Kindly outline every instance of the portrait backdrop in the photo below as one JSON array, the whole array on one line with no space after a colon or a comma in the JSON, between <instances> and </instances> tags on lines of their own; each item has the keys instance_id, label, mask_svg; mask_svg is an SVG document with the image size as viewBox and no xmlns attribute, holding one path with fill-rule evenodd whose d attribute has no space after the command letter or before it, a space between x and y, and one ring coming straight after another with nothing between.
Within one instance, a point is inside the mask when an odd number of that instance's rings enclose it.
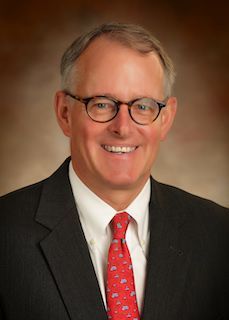
<instances>
[{"instance_id":1,"label":"portrait backdrop","mask_svg":"<svg viewBox=\"0 0 229 320\"><path fill-rule=\"evenodd\" d=\"M158 1L117 0L113 2L107 1L68 0L64 1L25 1L1 1L0 18L0 82L1 86L0 121L0 195L44 178L53 172L57 167L69 154L68 140L63 135L56 122L53 106L54 93L59 89L59 62L66 47L80 34L93 26L109 21L140 24L150 30L163 44L175 63L177 77L174 92L178 99L178 113L173 127L166 141L162 143L161 149L152 173L157 180L180 187L190 192L213 200L225 206L229 206L228 187L229 167L228 155L229 111L228 107L229 93L228 57L229 37L227 6L226 1L208 2L207 5L199 1L164 0Z\"/></svg>"}]
</instances>

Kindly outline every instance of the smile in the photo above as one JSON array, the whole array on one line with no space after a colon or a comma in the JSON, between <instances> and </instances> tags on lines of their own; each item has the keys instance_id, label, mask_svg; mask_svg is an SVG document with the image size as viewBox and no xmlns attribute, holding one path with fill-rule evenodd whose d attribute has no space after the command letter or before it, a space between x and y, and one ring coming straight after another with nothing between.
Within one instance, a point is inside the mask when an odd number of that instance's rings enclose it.
<instances>
[{"instance_id":1,"label":"smile","mask_svg":"<svg viewBox=\"0 0 229 320\"><path fill-rule=\"evenodd\" d=\"M121 154L122 153L128 153L133 152L137 148L136 146L132 147L126 146L114 146L102 145L102 146L105 150L109 152Z\"/></svg>"}]
</instances>

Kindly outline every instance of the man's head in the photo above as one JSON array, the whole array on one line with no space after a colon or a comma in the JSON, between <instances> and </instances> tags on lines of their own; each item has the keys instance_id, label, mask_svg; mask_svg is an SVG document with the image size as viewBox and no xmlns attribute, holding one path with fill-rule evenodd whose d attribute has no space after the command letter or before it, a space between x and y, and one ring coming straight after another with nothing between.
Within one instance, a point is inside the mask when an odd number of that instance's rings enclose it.
<instances>
[{"instance_id":1,"label":"man's head","mask_svg":"<svg viewBox=\"0 0 229 320\"><path fill-rule=\"evenodd\" d=\"M140 27L124 25L107 25L99 28L105 30L112 27L113 31L103 33L92 38L94 31L76 40L63 56L62 62L63 90L56 93L56 112L59 123L65 135L70 136L71 153L74 170L83 182L103 199L115 207L115 197L119 194L127 198L122 200L126 204L135 197L144 185L148 178L159 147L160 141L164 139L172 124L176 110L176 99L172 97L166 97L165 107L159 108L161 104L170 91L174 74L170 60L156 41L153 48L149 34ZM112 100L120 100L119 109L114 113L115 105L107 102L107 98L92 99L92 103L88 104L88 98L97 96L105 96ZM130 27L129 42L124 41L127 36ZM74 48L77 43L81 44L77 52ZM136 100L141 102L129 103ZM133 41L136 33L136 42ZM91 38L89 43L86 39ZM107 121L98 122L102 119Z\"/></svg>"}]
</instances>

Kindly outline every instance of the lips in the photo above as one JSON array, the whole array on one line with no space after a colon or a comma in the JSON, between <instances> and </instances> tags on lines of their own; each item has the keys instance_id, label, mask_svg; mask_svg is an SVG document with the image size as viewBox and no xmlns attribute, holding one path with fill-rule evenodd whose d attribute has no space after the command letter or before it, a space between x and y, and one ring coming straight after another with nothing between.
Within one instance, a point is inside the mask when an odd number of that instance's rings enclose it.
<instances>
[{"instance_id":1,"label":"lips","mask_svg":"<svg viewBox=\"0 0 229 320\"><path fill-rule=\"evenodd\" d=\"M137 146L114 146L106 145L102 145L103 149L104 149L109 152L121 154L122 153L129 153L134 151L135 149L136 151Z\"/></svg>"}]
</instances>

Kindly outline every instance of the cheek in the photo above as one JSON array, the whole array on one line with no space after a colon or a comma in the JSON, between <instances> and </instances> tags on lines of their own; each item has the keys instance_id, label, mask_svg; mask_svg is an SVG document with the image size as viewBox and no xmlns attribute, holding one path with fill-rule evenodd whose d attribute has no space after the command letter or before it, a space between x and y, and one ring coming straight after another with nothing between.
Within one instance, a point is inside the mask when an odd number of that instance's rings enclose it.
<instances>
[{"instance_id":1,"label":"cheek","mask_svg":"<svg viewBox=\"0 0 229 320\"><path fill-rule=\"evenodd\" d=\"M73 144L75 148L77 148L81 150L81 152L92 153L95 148L98 144L97 142L97 138L99 135L98 129L96 125L89 120L85 122L85 119L81 119L81 122L80 120L74 123L74 125L72 128L72 135L71 139Z\"/></svg>"},{"instance_id":2,"label":"cheek","mask_svg":"<svg viewBox=\"0 0 229 320\"><path fill-rule=\"evenodd\" d=\"M87 133L86 132L88 126L87 125L85 120L87 120L81 108L79 108L75 107L72 111L70 122L71 124L71 139L75 141L79 141L84 139L85 138Z\"/></svg>"},{"instance_id":3,"label":"cheek","mask_svg":"<svg viewBox=\"0 0 229 320\"><path fill-rule=\"evenodd\" d=\"M143 135L143 139L145 140L146 146L147 146L151 149L153 149L157 148L158 144L160 143L161 137L161 128L159 120L157 123L153 123L150 127L146 128Z\"/></svg>"},{"instance_id":4,"label":"cheek","mask_svg":"<svg viewBox=\"0 0 229 320\"><path fill-rule=\"evenodd\" d=\"M87 144L89 143L90 139L90 138L86 130L83 128L79 126L80 127L74 127L74 129L72 132L71 142L74 147L74 148L78 150L78 152L82 153L82 150L87 148Z\"/></svg>"},{"instance_id":5,"label":"cheek","mask_svg":"<svg viewBox=\"0 0 229 320\"><path fill-rule=\"evenodd\" d=\"M147 144L145 156L146 166L151 170L155 161L156 160L160 145L160 141L159 136L154 134L155 135L150 135L148 138L148 144Z\"/></svg>"}]
</instances>

